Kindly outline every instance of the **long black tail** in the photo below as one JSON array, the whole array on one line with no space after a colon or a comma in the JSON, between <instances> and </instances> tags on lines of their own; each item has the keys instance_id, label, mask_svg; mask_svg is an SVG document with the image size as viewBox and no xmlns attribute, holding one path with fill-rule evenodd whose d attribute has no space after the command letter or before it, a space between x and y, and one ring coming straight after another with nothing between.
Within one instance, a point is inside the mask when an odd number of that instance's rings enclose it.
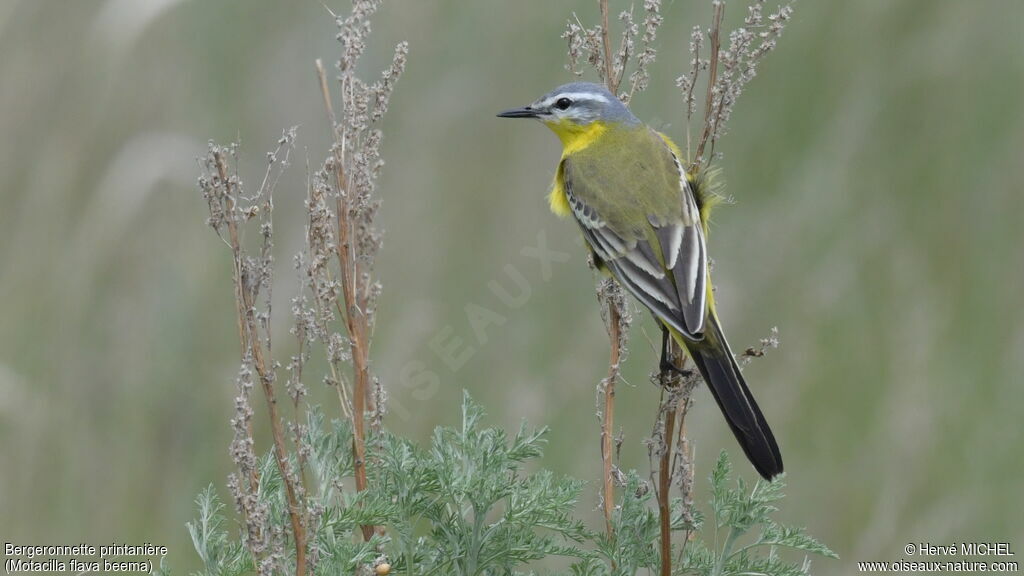
<instances>
[{"instance_id":1,"label":"long black tail","mask_svg":"<svg viewBox=\"0 0 1024 576\"><path fill-rule=\"evenodd\" d=\"M749 460L762 477L769 480L783 471L783 463L777 443L762 413L747 386L725 339L715 314L709 314L704 340L700 342L683 342L712 393L735 436Z\"/></svg>"}]
</instances>

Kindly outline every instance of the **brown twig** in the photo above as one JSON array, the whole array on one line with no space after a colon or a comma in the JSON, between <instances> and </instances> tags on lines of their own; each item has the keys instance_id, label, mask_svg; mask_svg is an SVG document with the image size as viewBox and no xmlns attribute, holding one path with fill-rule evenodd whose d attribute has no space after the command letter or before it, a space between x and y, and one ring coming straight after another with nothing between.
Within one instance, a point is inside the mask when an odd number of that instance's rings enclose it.
<instances>
[{"instance_id":1,"label":"brown twig","mask_svg":"<svg viewBox=\"0 0 1024 576\"><path fill-rule=\"evenodd\" d=\"M344 322L349 339L353 368L353 392L351 417L353 429L353 461L356 491L364 491L367 486L365 435L365 418L369 387L367 324L363 311L365 307L358 285L361 277L359 263L354 254L351 239L351 228L348 185L345 173L342 141L338 133L338 125L322 61L317 59L315 63L318 79L335 144L333 148L334 177L338 192L336 196L337 238L336 252L340 272L339 277L345 306L342 310L341 302L336 300L339 314ZM368 541L374 533L375 526L362 526L363 537ZM340 381L336 383L339 387L344 384Z\"/></svg>"},{"instance_id":2,"label":"brown twig","mask_svg":"<svg viewBox=\"0 0 1024 576\"><path fill-rule=\"evenodd\" d=\"M612 44L610 36L609 9L609 4L608 0L599 0L599 6L601 18L601 26L603 53L604 77L608 88L613 94L617 93L618 86L614 74L614 66L612 60Z\"/></svg>"},{"instance_id":3,"label":"brown twig","mask_svg":"<svg viewBox=\"0 0 1024 576\"><path fill-rule=\"evenodd\" d=\"M677 407L678 420L676 444L672 464L672 480L678 484L682 500L682 509L683 521L687 528L679 554L681 558L685 552L685 547L690 538L694 523L692 493L695 468L693 464L693 453L686 432L686 419L689 409L692 404L692 393L699 381L695 376L683 382L683 389Z\"/></svg>"},{"instance_id":4,"label":"brown twig","mask_svg":"<svg viewBox=\"0 0 1024 576\"><path fill-rule=\"evenodd\" d=\"M711 119L717 118L715 95L720 49L720 32L725 6L724 2L715 2L713 5L714 9L712 26L710 36L710 55L704 116L705 120L703 130L699 140L695 155L691 160L695 165L703 161L703 154L706 144L715 130L716 121Z\"/></svg>"},{"instance_id":5,"label":"brown twig","mask_svg":"<svg viewBox=\"0 0 1024 576\"><path fill-rule=\"evenodd\" d=\"M603 466L603 510L607 533L610 539L614 539L613 518L615 495L614 490L613 449L615 394L615 384L618 377L620 358L621 318L616 305L609 300L608 305L608 314L609 338L611 343L608 374L603 383L603 418L601 428L601 454Z\"/></svg>"},{"instance_id":6,"label":"brown twig","mask_svg":"<svg viewBox=\"0 0 1024 576\"><path fill-rule=\"evenodd\" d=\"M597 295L605 325L609 336L610 350L608 372L598 388L601 424L600 434L602 466L602 507L608 540L614 541L616 535L614 527L615 489L617 472L614 464L617 454L617 447L621 445L621 438L616 438L614 431L615 401L615 387L620 375L620 367L625 358L629 327L632 320L626 306L625 295L620 286L611 278L600 281L597 290Z\"/></svg>"},{"instance_id":7,"label":"brown twig","mask_svg":"<svg viewBox=\"0 0 1024 576\"><path fill-rule=\"evenodd\" d=\"M607 308L607 324L610 346L608 375L603 384L603 403L601 433L601 452L603 468L602 489L603 510L608 538L614 541L615 537L613 519L615 502L613 448L615 400L615 386L619 373L623 335L622 316L619 305L621 299L612 294L599 290L599 297L603 297L603 303ZM608 90L615 94L618 88L614 73L612 58L612 44L610 36L609 11L609 0L599 0L603 51L604 75Z\"/></svg>"},{"instance_id":8,"label":"brown twig","mask_svg":"<svg viewBox=\"0 0 1024 576\"><path fill-rule=\"evenodd\" d=\"M301 449L303 443L301 419L302 413L302 399L305 394L304 390L301 386L305 355L305 348L306 336L303 332L302 324L296 323L296 338L298 345L298 350L292 365L293 375L291 376L293 384L290 391L293 401L294 418L293 431L293 443L298 448L297 453L298 475L302 488L303 495L308 493L308 486L306 478L306 468L308 463L307 452Z\"/></svg>"},{"instance_id":9,"label":"brown twig","mask_svg":"<svg viewBox=\"0 0 1024 576\"><path fill-rule=\"evenodd\" d=\"M274 386L275 376L271 365L266 361L259 333L258 321L255 315L254 291L248 285L262 280L248 277L245 269L236 216L230 213L226 220L233 257L233 280L243 356L250 354L264 393L267 403L274 447L275 460L285 488L296 551L296 576L304 576L306 569L306 543L305 524L293 477L290 473L281 418L277 408L277 401ZM237 192L232 192L232 180L228 174L227 162L221 151L214 152L218 176L225 187L229 211L235 212Z\"/></svg>"},{"instance_id":10,"label":"brown twig","mask_svg":"<svg viewBox=\"0 0 1024 576\"><path fill-rule=\"evenodd\" d=\"M657 379L662 386L662 401L658 410L662 424L662 434L659 435L657 475L657 488L654 492L657 500L658 536L658 550L662 565L661 576L670 576L672 572L672 511L669 493L672 489L673 470L671 460L676 437L676 418L679 408L679 374L668 368L658 372ZM673 339L668 348L669 362L675 366L675 359L679 357L679 347ZM658 438L656 428L654 437Z\"/></svg>"},{"instance_id":11,"label":"brown twig","mask_svg":"<svg viewBox=\"0 0 1024 576\"><path fill-rule=\"evenodd\" d=\"M656 496L659 514L659 544L661 561L660 572L661 576L671 576L672 553L670 492L674 482L676 469L671 459L677 443L681 444L686 442L682 417L689 402L689 392L693 389L685 385L680 376L686 360L676 342L671 340L667 351L669 363L676 369L667 368L659 373L657 378L662 387L662 398L659 409L662 428L658 445L659 458ZM682 357L680 363L675 360ZM679 429L677 437L677 419ZM658 438L657 429L654 436Z\"/></svg>"},{"instance_id":12,"label":"brown twig","mask_svg":"<svg viewBox=\"0 0 1024 576\"><path fill-rule=\"evenodd\" d=\"M659 516L659 556L661 561L659 574L666 576L672 574L672 527L671 490L676 485L681 497L681 518L687 532L675 557L682 559L693 525L692 495L693 477L692 455L686 435L686 416L692 403L692 392L701 380L699 374L691 369L686 369L686 360L682 348L671 339L667 351L667 360L672 367L652 374L652 381L661 388L658 413L648 445L649 457L651 461L651 474Z\"/></svg>"},{"instance_id":13,"label":"brown twig","mask_svg":"<svg viewBox=\"0 0 1024 576\"><path fill-rule=\"evenodd\" d=\"M659 515L659 524L661 565L660 576L671 576L671 563L672 551L670 515L671 515L669 494L672 483L672 471L670 461L672 441L679 403L675 403L664 415L663 434L665 445L662 449L659 467L659 478L657 495Z\"/></svg>"}]
</instances>

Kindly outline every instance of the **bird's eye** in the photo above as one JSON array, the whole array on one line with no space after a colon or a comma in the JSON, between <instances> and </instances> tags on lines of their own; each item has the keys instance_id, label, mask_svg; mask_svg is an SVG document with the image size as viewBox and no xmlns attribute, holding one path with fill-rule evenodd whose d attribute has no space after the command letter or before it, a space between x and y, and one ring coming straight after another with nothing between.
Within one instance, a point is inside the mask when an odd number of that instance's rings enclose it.
<instances>
[{"instance_id":1,"label":"bird's eye","mask_svg":"<svg viewBox=\"0 0 1024 576\"><path fill-rule=\"evenodd\" d=\"M572 100L568 98L564 97L555 102L554 107L560 110L565 110L569 108L572 104Z\"/></svg>"}]
</instances>

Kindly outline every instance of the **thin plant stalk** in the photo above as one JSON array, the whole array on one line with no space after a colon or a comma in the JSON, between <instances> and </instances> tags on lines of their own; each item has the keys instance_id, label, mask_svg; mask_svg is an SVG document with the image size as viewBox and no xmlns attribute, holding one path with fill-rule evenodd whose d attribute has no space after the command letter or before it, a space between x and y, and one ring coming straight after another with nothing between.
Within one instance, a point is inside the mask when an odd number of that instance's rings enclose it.
<instances>
[{"instance_id":1,"label":"thin plant stalk","mask_svg":"<svg viewBox=\"0 0 1024 576\"><path fill-rule=\"evenodd\" d=\"M607 533L610 539L614 539L613 516L615 502L613 449L614 437L615 384L618 377L621 348L619 344L622 333L621 317L617 308L613 302L608 301L609 325L609 337L611 342L608 375L604 382L603 389L603 419L601 427L601 454L603 466L603 510Z\"/></svg>"},{"instance_id":2,"label":"thin plant stalk","mask_svg":"<svg viewBox=\"0 0 1024 576\"><path fill-rule=\"evenodd\" d=\"M659 453L656 496L659 518L659 551L661 560L660 576L672 576L672 548L670 492L676 481L676 475L692 473L691 466L676 466L680 463L673 460L673 454L683 454L684 459L688 442L685 435L685 417L693 387L687 384L681 376L687 360L678 344L671 339L667 351L669 364L674 367L661 370L657 376L657 382L663 387L659 410L661 429L660 436L656 449ZM689 495L684 491L684 504ZM658 429L654 434L655 439L659 438ZM685 482L681 482L681 487L690 486Z\"/></svg>"},{"instance_id":3,"label":"thin plant stalk","mask_svg":"<svg viewBox=\"0 0 1024 576\"><path fill-rule=\"evenodd\" d=\"M602 386L603 398L601 433L601 455L603 468L602 491L603 511L608 538L614 542L614 531L613 518L615 502L613 448L614 441L615 387L619 374L623 335L622 316L616 295L599 292L599 298L604 298L602 304L607 307L607 319L610 347L608 375ZM618 88L613 69L609 19L609 0L599 0L599 7L601 18L601 37L603 49L604 77L608 88L614 95ZM614 288L609 285L610 290L619 290L616 284Z\"/></svg>"},{"instance_id":4,"label":"thin plant stalk","mask_svg":"<svg viewBox=\"0 0 1024 576\"><path fill-rule=\"evenodd\" d=\"M273 441L275 461L285 488L296 552L296 565L295 576L304 576L306 569L306 538L302 507L299 502L293 476L290 472L282 422L277 406L277 399L273 384L275 377L265 358L263 347L260 341L259 332L252 292L244 284L258 280L245 277L242 251L238 227L234 217L230 215L226 220L229 236L228 240L233 254L233 280L243 356L250 354L264 393L267 403ZM222 153L217 151L215 155L217 174L224 184L230 211L234 211L236 192L232 191L233 184L228 172L227 162Z\"/></svg>"},{"instance_id":5,"label":"thin plant stalk","mask_svg":"<svg viewBox=\"0 0 1024 576\"><path fill-rule=\"evenodd\" d=\"M337 131L338 125L324 68L321 60L317 59L315 63L319 84L335 141L333 162L335 183L340 191L336 198L337 234L337 253L344 305L342 310L341 301L336 300L339 314L344 321L349 338L353 367L353 387L351 417L353 433L353 464L356 490L360 492L367 488L365 427L365 418L369 388L367 325L363 312L365 305L356 286L360 275L359 262L354 256L350 236L349 208L347 202L348 181L345 174L342 143ZM375 526L362 526L363 537L368 540L374 535ZM339 399L345 412L344 392L339 390ZM336 385L340 387L344 384L339 381Z\"/></svg>"},{"instance_id":6,"label":"thin plant stalk","mask_svg":"<svg viewBox=\"0 0 1024 576\"><path fill-rule=\"evenodd\" d=\"M618 83L614 74L614 67L612 57L612 44L610 36L609 9L609 4L608 0L599 0L599 5L601 20L604 72L604 77L608 88L613 94L617 94Z\"/></svg>"},{"instance_id":7,"label":"thin plant stalk","mask_svg":"<svg viewBox=\"0 0 1024 576\"><path fill-rule=\"evenodd\" d=\"M698 142L695 155L691 160L695 166L703 161L703 156L706 144L713 138L717 128L719 107L715 107L715 94L720 56L720 30L725 8L725 2L714 2L713 7L713 13L712 26L710 32L710 48L711 54L709 62L707 87L705 103L704 124L702 132Z\"/></svg>"},{"instance_id":8,"label":"thin plant stalk","mask_svg":"<svg viewBox=\"0 0 1024 576\"><path fill-rule=\"evenodd\" d=\"M671 576L671 561L672 553L669 493L672 485L672 470L670 462L672 440L674 436L676 419L679 405L675 403L664 416L663 433L665 444L662 449L659 467L659 487L657 494L659 517L659 529L661 564L660 576Z\"/></svg>"}]
</instances>

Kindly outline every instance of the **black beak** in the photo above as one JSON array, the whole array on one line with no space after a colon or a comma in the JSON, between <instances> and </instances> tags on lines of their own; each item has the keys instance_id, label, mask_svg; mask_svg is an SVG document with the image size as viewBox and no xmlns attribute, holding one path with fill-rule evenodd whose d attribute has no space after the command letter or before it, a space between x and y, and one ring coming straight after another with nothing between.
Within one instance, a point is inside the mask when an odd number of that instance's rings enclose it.
<instances>
[{"instance_id":1,"label":"black beak","mask_svg":"<svg viewBox=\"0 0 1024 576\"><path fill-rule=\"evenodd\" d=\"M539 115L539 111L533 109L529 106L520 108L516 108L500 112L496 116L503 118L535 118Z\"/></svg>"}]
</instances>

